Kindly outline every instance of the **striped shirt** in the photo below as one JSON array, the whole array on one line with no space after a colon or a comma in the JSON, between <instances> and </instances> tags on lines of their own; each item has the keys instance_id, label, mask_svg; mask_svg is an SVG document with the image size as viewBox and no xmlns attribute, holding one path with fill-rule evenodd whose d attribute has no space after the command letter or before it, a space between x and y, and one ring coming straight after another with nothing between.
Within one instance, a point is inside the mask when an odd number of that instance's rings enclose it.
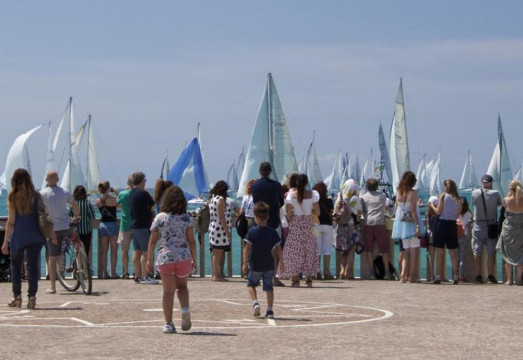
<instances>
[{"instance_id":1,"label":"striped shirt","mask_svg":"<svg viewBox=\"0 0 523 360\"><path fill-rule=\"evenodd\" d=\"M78 234L91 234L92 232L91 219L95 219L94 209L91 203L86 199L82 199L77 201L79 207L80 215L80 219L78 223ZM74 215L71 208L70 212L70 216L74 218Z\"/></svg>"}]
</instances>

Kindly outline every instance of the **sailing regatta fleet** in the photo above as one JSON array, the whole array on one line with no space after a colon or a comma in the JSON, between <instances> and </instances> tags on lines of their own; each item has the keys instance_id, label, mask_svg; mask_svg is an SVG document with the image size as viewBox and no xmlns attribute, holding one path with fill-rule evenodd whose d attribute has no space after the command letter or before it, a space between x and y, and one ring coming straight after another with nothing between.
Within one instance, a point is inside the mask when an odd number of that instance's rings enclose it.
<instances>
[{"instance_id":1,"label":"sailing regatta fleet","mask_svg":"<svg viewBox=\"0 0 523 360\"><path fill-rule=\"evenodd\" d=\"M412 169L410 156L402 78L399 84L388 142L382 124L379 124L378 135L380 158L377 162L371 153L361 170L359 157L350 158L347 152L339 151L330 174L326 177L322 176L315 140L315 131L303 160L298 165L285 114L272 74L269 73L247 152L243 149L238 158L233 161L227 172L227 182L237 197L242 197L248 180L258 177L258 165L265 161L273 164L273 179L284 182L289 174L301 172L308 175L311 185L323 180L332 194L338 191L347 179L355 179L362 186L369 177L379 178L382 184L388 184L393 193L403 172ZM27 144L33 134L47 126L48 132L46 171L60 167L64 158L57 164L56 157L59 142L63 129L67 128L65 167L61 177L61 187L71 190L78 185L84 185L90 192L95 192L100 179L93 121L90 115L81 127L76 131L72 99L70 97L55 133L50 122L46 125L39 125L17 137L10 148L5 163L5 169L0 178L0 188L10 190L9 177L16 168L23 168L32 173L30 157ZM162 162L161 178L166 178L184 189L188 200L202 199L211 188L205 167L198 123L198 135L188 142L171 169L168 154ZM523 164L514 175L512 171L500 115L498 115L498 132L493 154L486 172L494 178L496 189L504 196L508 194L508 184L511 179L523 180ZM416 169L418 191L430 195L441 194L441 153L435 159L428 159L425 153ZM470 150L467 155L459 183L460 190L469 191L480 186ZM83 143L87 156L83 167L79 156Z\"/></svg>"}]
</instances>

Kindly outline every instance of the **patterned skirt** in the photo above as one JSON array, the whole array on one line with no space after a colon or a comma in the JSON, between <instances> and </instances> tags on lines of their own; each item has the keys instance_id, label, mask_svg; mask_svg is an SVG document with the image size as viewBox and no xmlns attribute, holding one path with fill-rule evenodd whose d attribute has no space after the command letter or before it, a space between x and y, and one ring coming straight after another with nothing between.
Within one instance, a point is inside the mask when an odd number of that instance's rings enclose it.
<instances>
[{"instance_id":1,"label":"patterned skirt","mask_svg":"<svg viewBox=\"0 0 523 360\"><path fill-rule=\"evenodd\" d=\"M285 273L281 274L285 277L290 277L297 276L302 270L305 276L315 275L319 267L319 261L316 240L312 231L313 223L312 216L295 216L289 226L289 232L283 252L283 256L285 265Z\"/></svg>"}]
</instances>

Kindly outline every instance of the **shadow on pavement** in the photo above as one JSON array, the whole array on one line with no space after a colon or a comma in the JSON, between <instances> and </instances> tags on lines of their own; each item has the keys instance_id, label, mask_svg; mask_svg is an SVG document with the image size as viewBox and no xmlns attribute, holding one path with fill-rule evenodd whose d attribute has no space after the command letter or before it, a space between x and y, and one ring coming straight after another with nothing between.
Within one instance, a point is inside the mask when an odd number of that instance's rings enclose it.
<instances>
[{"instance_id":1,"label":"shadow on pavement","mask_svg":"<svg viewBox=\"0 0 523 360\"><path fill-rule=\"evenodd\" d=\"M227 337L233 337L237 336L237 334L219 333L207 332L202 331L198 332L183 333L180 335L189 336L206 336Z\"/></svg>"}]
</instances>

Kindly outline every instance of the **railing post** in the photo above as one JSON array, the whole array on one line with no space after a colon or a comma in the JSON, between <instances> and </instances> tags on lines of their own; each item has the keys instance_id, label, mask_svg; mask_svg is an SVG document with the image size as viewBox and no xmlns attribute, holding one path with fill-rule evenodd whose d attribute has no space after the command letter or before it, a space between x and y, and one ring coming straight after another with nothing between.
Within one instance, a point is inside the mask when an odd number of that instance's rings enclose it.
<instances>
[{"instance_id":1,"label":"railing post","mask_svg":"<svg viewBox=\"0 0 523 360\"><path fill-rule=\"evenodd\" d=\"M205 238L205 234L203 234L198 231L198 237L200 248L200 252L199 256L200 256L199 262L200 272L200 276L201 278L205 278L205 241L204 243Z\"/></svg>"}]
</instances>

